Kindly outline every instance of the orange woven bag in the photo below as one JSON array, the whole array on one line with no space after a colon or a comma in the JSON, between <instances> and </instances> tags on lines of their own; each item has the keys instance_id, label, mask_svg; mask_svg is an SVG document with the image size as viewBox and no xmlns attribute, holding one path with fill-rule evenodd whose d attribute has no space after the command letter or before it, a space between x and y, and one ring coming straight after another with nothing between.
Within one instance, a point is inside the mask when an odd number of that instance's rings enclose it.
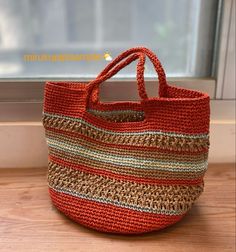
<instances>
[{"instance_id":1,"label":"orange woven bag","mask_svg":"<svg viewBox=\"0 0 236 252\"><path fill-rule=\"evenodd\" d=\"M49 151L49 161L48 176L49 190L52 201L59 210L72 219L81 224L101 231L126 234L147 232L164 228L179 221L189 210L194 202L203 191L203 177L207 167L207 161L209 142L209 95L199 92L167 85L165 74L161 64L155 54L146 48L138 47L125 51L112 62L100 73L96 79L87 84L72 82L46 82L43 119ZM125 102L103 103L98 100L98 88L100 84L111 77L134 60L138 60L137 67L137 84L140 98L140 102ZM154 66L159 78L159 98L148 98L144 83L144 67L146 56L150 59Z\"/></svg>"}]
</instances>

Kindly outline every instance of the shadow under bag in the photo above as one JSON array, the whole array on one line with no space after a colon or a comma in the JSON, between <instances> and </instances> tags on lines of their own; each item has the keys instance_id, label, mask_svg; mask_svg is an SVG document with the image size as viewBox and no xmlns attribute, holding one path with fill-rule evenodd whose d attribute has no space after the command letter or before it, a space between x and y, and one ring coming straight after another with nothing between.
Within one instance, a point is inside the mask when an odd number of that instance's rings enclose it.
<instances>
[{"instance_id":1,"label":"shadow under bag","mask_svg":"<svg viewBox=\"0 0 236 252\"><path fill-rule=\"evenodd\" d=\"M107 232L129 234L142 233L162 229L179 221L189 210L195 201L203 191L203 177L207 168L207 160L209 144L209 95L199 92L171 86L166 81L165 73L156 55L148 49L140 47L127 50L114 60L99 74L97 78L89 83L69 82L47 82L45 89L43 120L49 152L48 178L49 190L53 204L68 217L83 225L100 231ZM114 75L123 68L137 59L137 85L140 98L140 102L122 102L102 103L99 99L99 85ZM158 75L159 85L159 97L149 98L146 92L144 81L144 68L146 57L150 59Z\"/></svg>"}]
</instances>

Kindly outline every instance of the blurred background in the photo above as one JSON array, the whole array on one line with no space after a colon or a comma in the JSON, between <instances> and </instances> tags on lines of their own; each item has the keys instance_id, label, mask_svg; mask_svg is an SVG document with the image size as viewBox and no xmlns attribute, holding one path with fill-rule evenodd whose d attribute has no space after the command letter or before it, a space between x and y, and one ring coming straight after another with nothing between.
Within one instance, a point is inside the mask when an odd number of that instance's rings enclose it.
<instances>
[{"instance_id":1,"label":"blurred background","mask_svg":"<svg viewBox=\"0 0 236 252\"><path fill-rule=\"evenodd\" d=\"M218 29L219 7L219 0L152 0L146 1L140 0L37 0L0 0L0 78L38 78L43 77L47 78L68 76L73 77L83 77L94 78L107 63L106 61L48 62L24 62L24 54L60 54L64 53L77 54L91 54L96 53L103 54L107 52L114 57L125 49L139 45L143 45L155 51L163 63L169 77L210 77L214 75L216 58L214 52L218 46L216 38ZM129 67L115 77L133 77L135 73L134 67ZM147 67L146 77L151 77L155 74L151 67Z\"/></svg>"}]
</instances>

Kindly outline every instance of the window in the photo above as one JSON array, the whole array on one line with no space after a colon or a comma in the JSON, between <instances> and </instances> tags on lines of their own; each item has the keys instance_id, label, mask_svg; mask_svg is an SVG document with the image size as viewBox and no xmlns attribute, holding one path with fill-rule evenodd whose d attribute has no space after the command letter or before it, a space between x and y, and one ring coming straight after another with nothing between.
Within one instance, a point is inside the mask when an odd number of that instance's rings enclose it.
<instances>
[{"instance_id":1,"label":"window","mask_svg":"<svg viewBox=\"0 0 236 252\"><path fill-rule=\"evenodd\" d=\"M113 57L128 48L139 45L143 45L150 48L156 52L164 66L168 77L211 77L213 73L215 40L217 27L217 20L218 0L164 0L118 0L0 0L0 78L32 79L63 78L94 78L103 68L107 63L103 57L98 60L69 60L62 62L40 61L42 60L30 61L25 60L25 55L98 54L103 56L107 52ZM133 78L135 74L135 68L130 66L115 77L128 77ZM145 75L150 78L155 76L152 66L147 64Z\"/></svg>"}]
</instances>

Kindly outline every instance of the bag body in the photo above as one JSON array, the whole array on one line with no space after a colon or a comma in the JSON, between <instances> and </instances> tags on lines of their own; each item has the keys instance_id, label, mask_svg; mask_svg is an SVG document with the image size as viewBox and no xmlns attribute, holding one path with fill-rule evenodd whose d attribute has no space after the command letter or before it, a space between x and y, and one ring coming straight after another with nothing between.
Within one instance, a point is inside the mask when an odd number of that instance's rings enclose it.
<instances>
[{"instance_id":1,"label":"bag body","mask_svg":"<svg viewBox=\"0 0 236 252\"><path fill-rule=\"evenodd\" d=\"M131 234L143 233L164 228L177 222L187 213L195 201L203 191L203 177L207 167L207 160L209 144L209 96L203 93L167 85L164 71L156 55L146 48L138 47L125 51L112 62L100 73L96 79L87 84L74 82L47 82L45 88L43 120L49 152L48 178L49 190L53 204L68 217L81 224L100 231L116 233ZM99 101L99 85L111 77L134 60L138 60L137 67L137 84L140 98L140 102L121 102L103 103ZM148 98L144 83L144 65L147 56L152 62L159 77L159 97L153 98Z\"/></svg>"}]
</instances>

